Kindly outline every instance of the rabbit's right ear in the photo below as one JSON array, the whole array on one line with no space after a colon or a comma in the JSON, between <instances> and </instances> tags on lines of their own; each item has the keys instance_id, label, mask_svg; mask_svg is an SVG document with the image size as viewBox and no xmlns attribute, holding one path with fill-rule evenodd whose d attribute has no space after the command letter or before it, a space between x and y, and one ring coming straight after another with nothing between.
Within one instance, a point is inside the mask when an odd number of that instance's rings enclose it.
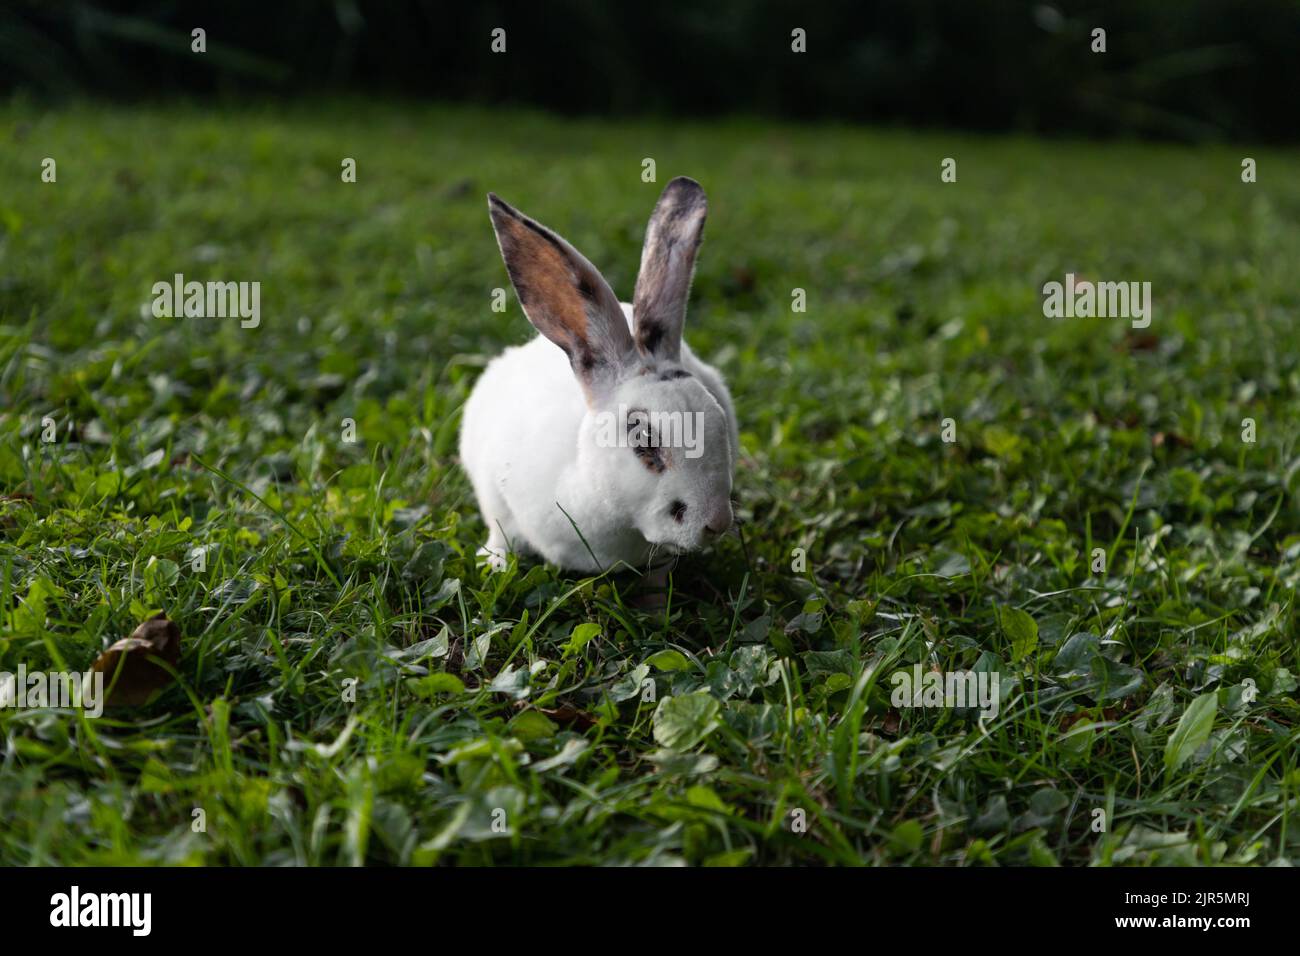
<instances>
[{"instance_id":1,"label":"rabbit's right ear","mask_svg":"<svg viewBox=\"0 0 1300 956\"><path fill-rule=\"evenodd\" d=\"M686 310L696 257L707 213L707 201L700 183L686 177L676 177L667 184L652 214L646 230L641 263L634 294L634 317L637 347L644 355L675 362L679 360Z\"/></svg>"},{"instance_id":2,"label":"rabbit's right ear","mask_svg":"<svg viewBox=\"0 0 1300 956\"><path fill-rule=\"evenodd\" d=\"M503 259L527 318L542 334L565 352L590 404L617 380L620 371L636 351L618 299L595 267L562 238L493 195L489 194L489 211Z\"/></svg>"}]
</instances>

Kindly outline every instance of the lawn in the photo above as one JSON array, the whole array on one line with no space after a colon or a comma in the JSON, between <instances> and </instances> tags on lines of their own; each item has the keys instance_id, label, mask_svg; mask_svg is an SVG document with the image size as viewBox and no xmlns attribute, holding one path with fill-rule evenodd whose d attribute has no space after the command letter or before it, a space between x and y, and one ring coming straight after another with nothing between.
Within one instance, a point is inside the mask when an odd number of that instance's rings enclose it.
<instances>
[{"instance_id":1,"label":"lawn","mask_svg":"<svg viewBox=\"0 0 1300 956\"><path fill-rule=\"evenodd\" d=\"M71 709L0 709L0 864L1106 864L1300 862L1296 584L1300 576L1298 307L1300 157L1270 150L1056 142L745 122L603 122L365 102L238 108L72 106L50 111L19 100L0 108L0 669L87 669L104 648L163 610L183 635L175 678L152 703L91 718ZM527 562L490 574L473 558L486 533L455 455L459 410L487 359L531 333L511 291L505 314L491 310L493 289L508 285L485 209L489 189L566 236L630 299L646 216L673 175L700 180L711 206L687 323L688 341L727 374L739 414L738 534L677 564L669 606L644 608L633 573L581 578ZM1066 276L1152 282L1153 322L1043 316L1042 285ZM261 320L153 317L151 287L174 277L261 282ZM998 712L894 706L892 674L921 669L998 674ZM1241 182L1242 156L1258 160L1259 182ZM957 159L957 183L940 182L942 158ZM56 159L57 182L41 182L43 158ZM343 158L356 159L356 183L341 181ZM643 159L655 159L657 183L642 182Z\"/></svg>"}]
</instances>

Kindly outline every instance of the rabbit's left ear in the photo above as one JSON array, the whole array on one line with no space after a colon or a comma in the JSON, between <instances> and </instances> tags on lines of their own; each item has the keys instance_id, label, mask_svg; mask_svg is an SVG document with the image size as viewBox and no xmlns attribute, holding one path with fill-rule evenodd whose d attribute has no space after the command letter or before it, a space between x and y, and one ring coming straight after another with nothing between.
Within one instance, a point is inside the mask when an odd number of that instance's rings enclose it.
<instances>
[{"instance_id":1,"label":"rabbit's left ear","mask_svg":"<svg viewBox=\"0 0 1300 956\"><path fill-rule=\"evenodd\" d=\"M673 361L679 360L685 315L694 266L707 212L707 201L702 187L694 180L678 176L667 184L651 216L647 229L634 296L635 339L638 350L646 356Z\"/></svg>"},{"instance_id":2,"label":"rabbit's left ear","mask_svg":"<svg viewBox=\"0 0 1300 956\"><path fill-rule=\"evenodd\" d=\"M635 356L634 344L617 297L594 266L564 239L489 193L489 211L503 259L527 318L542 334L565 352L590 405L615 384L627 361Z\"/></svg>"}]
</instances>

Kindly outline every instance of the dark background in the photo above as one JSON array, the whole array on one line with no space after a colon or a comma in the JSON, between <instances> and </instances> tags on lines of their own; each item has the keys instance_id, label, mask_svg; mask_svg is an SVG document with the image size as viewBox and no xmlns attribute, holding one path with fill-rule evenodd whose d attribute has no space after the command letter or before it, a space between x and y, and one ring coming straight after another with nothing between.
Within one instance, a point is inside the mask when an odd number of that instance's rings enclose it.
<instances>
[{"instance_id":1,"label":"dark background","mask_svg":"<svg viewBox=\"0 0 1300 956\"><path fill-rule=\"evenodd\" d=\"M466 4L420 1L298 0L243 2L0 0L0 90L47 99L83 95L133 99L177 96L236 99L342 93L535 106L565 113L604 115L741 113L765 116L1052 134L1141 137L1194 141L1239 140L1296 141L1300 127L1300 3L1290 0L1127 0L1115 3L1033 3L992 0L831 0L599 2L584 0ZM808 53L792 54L790 32L796 25L808 31ZM1107 29L1107 54L1090 52L1090 31L1097 25ZM190 53L190 29L207 29L208 53ZM507 54L489 52L491 29L507 29Z\"/></svg>"}]
</instances>

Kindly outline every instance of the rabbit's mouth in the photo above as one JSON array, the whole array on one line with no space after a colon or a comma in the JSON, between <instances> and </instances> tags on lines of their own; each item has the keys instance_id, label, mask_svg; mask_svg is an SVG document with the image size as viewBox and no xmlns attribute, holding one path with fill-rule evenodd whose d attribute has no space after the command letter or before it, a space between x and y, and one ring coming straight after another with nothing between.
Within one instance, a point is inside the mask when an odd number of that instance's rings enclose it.
<instances>
[{"instance_id":1,"label":"rabbit's mouth","mask_svg":"<svg viewBox=\"0 0 1300 956\"><path fill-rule=\"evenodd\" d=\"M651 556L661 554L673 557L679 557L688 553L691 550L673 542L667 541L655 542L657 541L648 541L651 549Z\"/></svg>"}]
</instances>

